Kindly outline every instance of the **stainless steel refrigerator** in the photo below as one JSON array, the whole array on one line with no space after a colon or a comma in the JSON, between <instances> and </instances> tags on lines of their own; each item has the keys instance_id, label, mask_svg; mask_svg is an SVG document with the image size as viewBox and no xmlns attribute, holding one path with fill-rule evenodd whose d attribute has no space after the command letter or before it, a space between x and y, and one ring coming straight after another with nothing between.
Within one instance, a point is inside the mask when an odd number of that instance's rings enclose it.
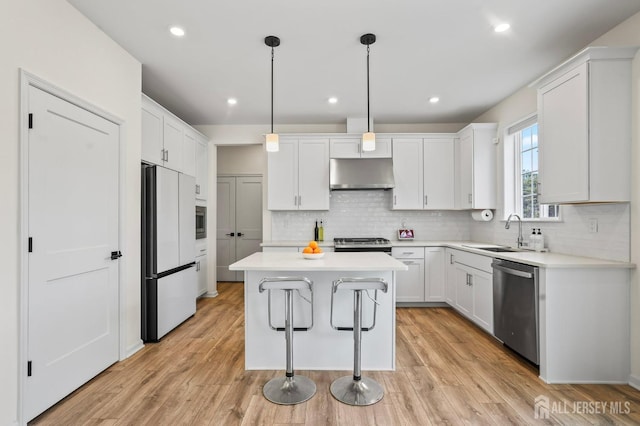
<instances>
[{"instance_id":1,"label":"stainless steel refrigerator","mask_svg":"<svg viewBox=\"0 0 640 426\"><path fill-rule=\"evenodd\" d=\"M194 314L196 310L197 280L195 268L195 178L158 166L142 164L142 178L141 275L141 300L142 304L141 333L144 342L157 342L170 331Z\"/></svg>"}]
</instances>

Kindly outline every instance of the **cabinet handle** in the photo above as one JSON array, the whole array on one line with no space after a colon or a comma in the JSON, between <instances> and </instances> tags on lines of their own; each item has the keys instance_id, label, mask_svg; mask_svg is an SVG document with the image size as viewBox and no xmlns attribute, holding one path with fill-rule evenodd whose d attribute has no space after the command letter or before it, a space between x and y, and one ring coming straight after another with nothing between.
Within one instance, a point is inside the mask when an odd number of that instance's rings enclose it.
<instances>
[{"instance_id":1,"label":"cabinet handle","mask_svg":"<svg viewBox=\"0 0 640 426\"><path fill-rule=\"evenodd\" d=\"M196 194L200 194L200 185L196 184Z\"/></svg>"},{"instance_id":2,"label":"cabinet handle","mask_svg":"<svg viewBox=\"0 0 640 426\"><path fill-rule=\"evenodd\" d=\"M411 255L414 253L412 252L404 252L401 254L406 255Z\"/></svg>"},{"instance_id":3,"label":"cabinet handle","mask_svg":"<svg viewBox=\"0 0 640 426\"><path fill-rule=\"evenodd\" d=\"M473 285L473 279L472 275L468 274L467 273L468 279L468 285L471 286Z\"/></svg>"},{"instance_id":4,"label":"cabinet handle","mask_svg":"<svg viewBox=\"0 0 640 426\"><path fill-rule=\"evenodd\" d=\"M468 200L469 204L472 204L472 194L470 194L472 193L468 194Z\"/></svg>"},{"instance_id":5,"label":"cabinet handle","mask_svg":"<svg viewBox=\"0 0 640 426\"><path fill-rule=\"evenodd\" d=\"M297 206L297 197L298 196L294 195L294 206Z\"/></svg>"},{"instance_id":6,"label":"cabinet handle","mask_svg":"<svg viewBox=\"0 0 640 426\"><path fill-rule=\"evenodd\" d=\"M164 161L165 159L165 151L163 147L161 150L161 160Z\"/></svg>"},{"instance_id":7,"label":"cabinet handle","mask_svg":"<svg viewBox=\"0 0 640 426\"><path fill-rule=\"evenodd\" d=\"M450 254L450 264L454 264L454 255L452 254Z\"/></svg>"},{"instance_id":8,"label":"cabinet handle","mask_svg":"<svg viewBox=\"0 0 640 426\"><path fill-rule=\"evenodd\" d=\"M200 252L206 252L206 249L200 249Z\"/></svg>"},{"instance_id":9,"label":"cabinet handle","mask_svg":"<svg viewBox=\"0 0 640 426\"><path fill-rule=\"evenodd\" d=\"M301 206L302 205L301 196L300 194L298 197L298 206Z\"/></svg>"},{"instance_id":10,"label":"cabinet handle","mask_svg":"<svg viewBox=\"0 0 640 426\"><path fill-rule=\"evenodd\" d=\"M428 205L428 197L429 196L425 195L425 199L424 204L427 205Z\"/></svg>"},{"instance_id":11,"label":"cabinet handle","mask_svg":"<svg viewBox=\"0 0 640 426\"><path fill-rule=\"evenodd\" d=\"M393 200L393 204L396 205L397 203L397 197L398 196L394 195Z\"/></svg>"},{"instance_id":12,"label":"cabinet handle","mask_svg":"<svg viewBox=\"0 0 640 426\"><path fill-rule=\"evenodd\" d=\"M412 265L415 263L412 261L404 261L402 262L406 265Z\"/></svg>"},{"instance_id":13,"label":"cabinet handle","mask_svg":"<svg viewBox=\"0 0 640 426\"><path fill-rule=\"evenodd\" d=\"M200 262L198 262L200 261L196 262L196 271L200 271Z\"/></svg>"}]
</instances>

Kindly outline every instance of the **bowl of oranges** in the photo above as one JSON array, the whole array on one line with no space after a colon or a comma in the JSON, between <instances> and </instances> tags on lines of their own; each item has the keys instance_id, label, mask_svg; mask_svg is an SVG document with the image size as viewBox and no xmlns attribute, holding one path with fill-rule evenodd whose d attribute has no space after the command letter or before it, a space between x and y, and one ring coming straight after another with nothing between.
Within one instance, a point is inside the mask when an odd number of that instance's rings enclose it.
<instances>
[{"instance_id":1,"label":"bowl of oranges","mask_svg":"<svg viewBox=\"0 0 640 426\"><path fill-rule=\"evenodd\" d=\"M317 242L315 241L310 241L308 245L303 249L302 254L305 259L317 259L321 258L325 255L324 254L323 250L319 247Z\"/></svg>"}]
</instances>

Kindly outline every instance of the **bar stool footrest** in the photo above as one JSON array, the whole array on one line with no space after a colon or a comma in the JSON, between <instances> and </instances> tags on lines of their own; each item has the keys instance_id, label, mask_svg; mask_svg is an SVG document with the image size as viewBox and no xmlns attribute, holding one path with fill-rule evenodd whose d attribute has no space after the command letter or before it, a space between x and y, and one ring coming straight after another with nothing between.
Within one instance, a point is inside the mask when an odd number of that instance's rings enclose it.
<instances>
[{"instance_id":1,"label":"bar stool footrest","mask_svg":"<svg viewBox=\"0 0 640 426\"><path fill-rule=\"evenodd\" d=\"M280 405L292 405L301 403L310 399L316 392L316 384L310 379L304 376L296 375L292 377L279 377L272 379L263 386L263 394L267 400Z\"/></svg>"},{"instance_id":2,"label":"bar stool footrest","mask_svg":"<svg viewBox=\"0 0 640 426\"><path fill-rule=\"evenodd\" d=\"M384 395L384 391L381 385L376 381L370 378L363 377L359 380L354 380L353 375L349 376L344 376L335 380L330 387L330 391L333 397L339 401L348 405L357 406L366 406L374 404L380 401Z\"/></svg>"}]
</instances>

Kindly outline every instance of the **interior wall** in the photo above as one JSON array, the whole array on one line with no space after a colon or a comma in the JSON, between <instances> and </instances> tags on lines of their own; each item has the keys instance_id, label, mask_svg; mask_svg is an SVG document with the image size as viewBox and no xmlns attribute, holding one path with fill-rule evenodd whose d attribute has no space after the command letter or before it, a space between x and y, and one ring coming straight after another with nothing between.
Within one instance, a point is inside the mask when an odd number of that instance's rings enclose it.
<instances>
[{"instance_id":1,"label":"interior wall","mask_svg":"<svg viewBox=\"0 0 640 426\"><path fill-rule=\"evenodd\" d=\"M229 146L218 145L217 150L218 159L217 162L217 175L266 175L266 152L261 144L255 144L251 145Z\"/></svg>"},{"instance_id":2,"label":"interior wall","mask_svg":"<svg viewBox=\"0 0 640 426\"><path fill-rule=\"evenodd\" d=\"M0 143L2 147L0 158L0 191L3 195L0 211L0 280L2 284L0 302L0 384L0 425L18 424L19 383L18 344L20 322L20 224L23 213L20 209L20 72L21 68L64 90L99 107L124 121L124 187L125 217L122 218L126 240L121 242L122 259L125 281L125 334L127 347L135 347L140 340L139 319L140 312L139 287L140 253L139 245L140 225L139 215L140 203L139 165L140 161L140 118L141 64L131 56L64 0L22 0L18 1L3 1L0 22L5 37L0 38L0 50L3 56L0 65L0 114L3 124L0 128Z\"/></svg>"}]
</instances>

